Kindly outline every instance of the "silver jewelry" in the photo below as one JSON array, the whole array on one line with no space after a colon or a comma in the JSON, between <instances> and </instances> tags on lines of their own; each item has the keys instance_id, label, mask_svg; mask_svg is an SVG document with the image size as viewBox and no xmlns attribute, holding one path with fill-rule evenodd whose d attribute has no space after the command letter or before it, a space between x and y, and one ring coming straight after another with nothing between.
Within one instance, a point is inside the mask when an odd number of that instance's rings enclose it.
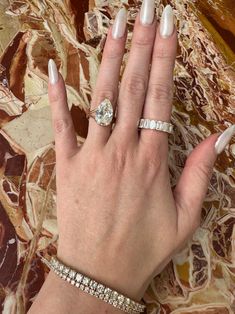
<instances>
[{"instance_id":1,"label":"silver jewelry","mask_svg":"<svg viewBox=\"0 0 235 314\"><path fill-rule=\"evenodd\" d=\"M43 257L40 259L52 270L63 279L75 286L88 293L102 300L127 313L138 314L136 313L144 312L146 306L134 301L129 298L110 288L90 278L89 277L78 272L64 264L55 257L52 257L49 261Z\"/></svg>"},{"instance_id":2,"label":"silver jewelry","mask_svg":"<svg viewBox=\"0 0 235 314\"><path fill-rule=\"evenodd\" d=\"M174 133L173 132L173 128L174 126L170 123L162 121L157 120L145 119L141 118L143 119L140 119L138 124L138 128L143 129L149 129L161 131L166 132L170 134Z\"/></svg>"},{"instance_id":3,"label":"silver jewelry","mask_svg":"<svg viewBox=\"0 0 235 314\"><path fill-rule=\"evenodd\" d=\"M107 126L111 124L113 122L114 118L114 112L112 104L110 100L106 98L99 104L99 106L98 107L92 110L89 110L87 114L87 118L91 117L94 118L97 123L98 124L102 126Z\"/></svg>"}]
</instances>

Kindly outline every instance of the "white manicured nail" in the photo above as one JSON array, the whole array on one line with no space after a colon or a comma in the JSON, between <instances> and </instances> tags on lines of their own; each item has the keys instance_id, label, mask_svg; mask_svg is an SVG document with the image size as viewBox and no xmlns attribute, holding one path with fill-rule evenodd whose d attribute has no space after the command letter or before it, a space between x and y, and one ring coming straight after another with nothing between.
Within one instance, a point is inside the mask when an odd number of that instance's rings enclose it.
<instances>
[{"instance_id":1,"label":"white manicured nail","mask_svg":"<svg viewBox=\"0 0 235 314\"><path fill-rule=\"evenodd\" d=\"M232 138L235 134L235 125L233 125L228 128L220 135L215 144L215 149L217 154L220 154L226 147L229 143Z\"/></svg>"},{"instance_id":2,"label":"white manicured nail","mask_svg":"<svg viewBox=\"0 0 235 314\"><path fill-rule=\"evenodd\" d=\"M163 11L160 23L160 34L163 38L167 38L168 37L173 33L174 29L174 15L172 7L170 5L166 5L166 6Z\"/></svg>"},{"instance_id":3,"label":"white manicured nail","mask_svg":"<svg viewBox=\"0 0 235 314\"><path fill-rule=\"evenodd\" d=\"M121 8L118 12L115 19L112 29L112 35L114 39L116 39L121 38L124 34L126 29L127 17L127 10L125 8Z\"/></svg>"},{"instance_id":4,"label":"white manicured nail","mask_svg":"<svg viewBox=\"0 0 235 314\"><path fill-rule=\"evenodd\" d=\"M155 12L155 1L153 0L143 0L141 7L140 14L140 19L141 23L145 25L146 24L152 24L154 18Z\"/></svg>"},{"instance_id":5,"label":"white manicured nail","mask_svg":"<svg viewBox=\"0 0 235 314\"><path fill-rule=\"evenodd\" d=\"M48 63L48 68L49 82L52 84L56 84L58 80L58 72L57 67L53 59L50 59Z\"/></svg>"}]
</instances>

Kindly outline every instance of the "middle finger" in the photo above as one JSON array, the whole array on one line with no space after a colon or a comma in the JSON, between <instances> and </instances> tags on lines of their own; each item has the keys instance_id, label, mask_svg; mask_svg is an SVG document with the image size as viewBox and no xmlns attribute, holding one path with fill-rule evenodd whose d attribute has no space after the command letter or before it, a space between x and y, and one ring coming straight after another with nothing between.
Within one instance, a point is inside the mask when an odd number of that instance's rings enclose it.
<instances>
[{"instance_id":1,"label":"middle finger","mask_svg":"<svg viewBox=\"0 0 235 314\"><path fill-rule=\"evenodd\" d=\"M118 113L116 122L112 137L116 135L120 139L120 132L124 135L123 139L127 141L135 134L138 139L138 134L136 131L137 127L137 123L142 111L148 84L149 73L150 67L150 63L156 32L155 7L155 0L143 0L140 12L136 18L128 63L124 72L120 87L118 101Z\"/></svg>"}]
</instances>

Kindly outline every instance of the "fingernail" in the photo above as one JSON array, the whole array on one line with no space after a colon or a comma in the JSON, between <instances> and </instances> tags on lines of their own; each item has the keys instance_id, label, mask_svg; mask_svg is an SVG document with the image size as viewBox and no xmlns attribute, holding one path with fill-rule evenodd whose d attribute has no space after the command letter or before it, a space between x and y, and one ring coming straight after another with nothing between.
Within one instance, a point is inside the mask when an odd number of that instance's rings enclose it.
<instances>
[{"instance_id":1,"label":"fingernail","mask_svg":"<svg viewBox=\"0 0 235 314\"><path fill-rule=\"evenodd\" d=\"M140 14L140 19L141 23L145 25L146 24L152 24L154 18L155 12L155 1L153 0L143 0L141 7Z\"/></svg>"},{"instance_id":2,"label":"fingernail","mask_svg":"<svg viewBox=\"0 0 235 314\"><path fill-rule=\"evenodd\" d=\"M226 147L229 143L232 138L235 134L235 125L233 125L228 128L220 135L215 144L215 149L217 154L220 154Z\"/></svg>"},{"instance_id":3,"label":"fingernail","mask_svg":"<svg viewBox=\"0 0 235 314\"><path fill-rule=\"evenodd\" d=\"M118 12L115 18L115 20L112 29L112 35L114 39L116 39L121 38L124 34L126 29L127 17L127 10L125 8L121 8Z\"/></svg>"},{"instance_id":4,"label":"fingernail","mask_svg":"<svg viewBox=\"0 0 235 314\"><path fill-rule=\"evenodd\" d=\"M57 67L53 59L50 59L48 63L48 68L49 82L52 84L56 84L58 80L58 72Z\"/></svg>"},{"instance_id":5,"label":"fingernail","mask_svg":"<svg viewBox=\"0 0 235 314\"><path fill-rule=\"evenodd\" d=\"M167 38L168 37L173 33L174 29L174 15L172 7L169 5L167 5L164 9L162 15L160 23L160 34L163 38Z\"/></svg>"}]
</instances>

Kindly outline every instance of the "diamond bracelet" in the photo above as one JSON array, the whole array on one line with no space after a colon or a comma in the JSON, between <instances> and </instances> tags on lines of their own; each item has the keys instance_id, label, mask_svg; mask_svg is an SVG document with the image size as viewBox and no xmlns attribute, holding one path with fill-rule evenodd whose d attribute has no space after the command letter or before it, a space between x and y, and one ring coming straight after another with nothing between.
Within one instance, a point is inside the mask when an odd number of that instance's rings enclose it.
<instances>
[{"instance_id":1,"label":"diamond bracelet","mask_svg":"<svg viewBox=\"0 0 235 314\"><path fill-rule=\"evenodd\" d=\"M52 257L49 261L43 257L41 257L42 262L48 266L52 270L63 279L75 286L88 293L104 301L125 312L134 314L144 312L146 306L142 304L136 302L114 290L78 272L59 261L57 257Z\"/></svg>"}]
</instances>

